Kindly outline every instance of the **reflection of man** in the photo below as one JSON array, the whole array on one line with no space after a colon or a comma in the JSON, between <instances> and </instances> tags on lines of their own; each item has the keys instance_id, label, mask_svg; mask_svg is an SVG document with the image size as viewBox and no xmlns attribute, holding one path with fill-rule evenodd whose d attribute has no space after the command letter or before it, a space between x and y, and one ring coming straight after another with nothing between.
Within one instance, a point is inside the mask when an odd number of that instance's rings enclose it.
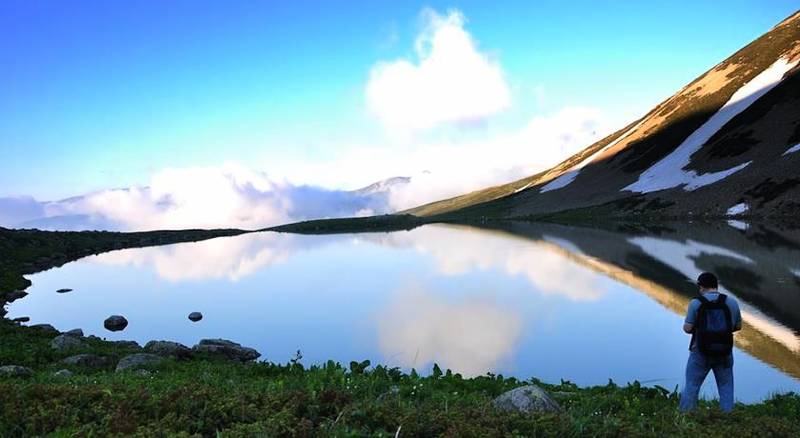
<instances>
[{"instance_id":1,"label":"reflection of man","mask_svg":"<svg viewBox=\"0 0 800 438\"><path fill-rule=\"evenodd\" d=\"M698 277L697 284L700 289L700 295L689 303L683 330L693 335L690 344L690 353L686 368L686 379L680 400L680 410L686 412L696 408L699 391L709 371L713 370L718 389L721 410L728 413L733 409L734 396L733 359L732 353L733 341L733 332L741 330L741 316L739 306L735 298L717 292L718 280L714 274L705 272Z\"/></svg>"}]
</instances>

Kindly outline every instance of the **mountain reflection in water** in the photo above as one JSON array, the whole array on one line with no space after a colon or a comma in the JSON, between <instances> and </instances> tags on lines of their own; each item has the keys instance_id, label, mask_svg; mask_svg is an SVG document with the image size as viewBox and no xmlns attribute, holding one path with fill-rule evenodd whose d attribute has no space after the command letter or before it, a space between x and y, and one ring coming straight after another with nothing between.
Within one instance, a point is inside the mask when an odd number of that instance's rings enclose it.
<instances>
[{"instance_id":1,"label":"mountain reflection in water","mask_svg":"<svg viewBox=\"0 0 800 438\"><path fill-rule=\"evenodd\" d=\"M705 269L719 274L724 290L741 300L744 328L736 337L737 347L746 354L737 353L737 395L744 401L757 400L773 391L800 389L800 233L753 224L735 227L729 224L662 224L650 227L612 226L604 229L522 222L503 222L487 228L431 224L406 232L312 236L270 233L257 233L194 243L115 251L87 258L31 277L31 295L12 304L9 316L31 316L31 324L47 322L62 330L76 328L111 339L171 339L191 345L204 337L226 337L259 349L268 360L284 362L299 348L308 364L369 358L378 363L426 371L434 363L469 376L492 372L555 381L564 377L581 384L603 384L609 377L621 383L641 379L669 387L681 383L688 339L680 330L682 316L696 288L689 280ZM102 330L102 319L117 312L132 322L124 332L112 333ZM185 319L189 311L203 311L205 319L196 325ZM75 288L72 294L54 294L61 287Z\"/></svg>"}]
</instances>

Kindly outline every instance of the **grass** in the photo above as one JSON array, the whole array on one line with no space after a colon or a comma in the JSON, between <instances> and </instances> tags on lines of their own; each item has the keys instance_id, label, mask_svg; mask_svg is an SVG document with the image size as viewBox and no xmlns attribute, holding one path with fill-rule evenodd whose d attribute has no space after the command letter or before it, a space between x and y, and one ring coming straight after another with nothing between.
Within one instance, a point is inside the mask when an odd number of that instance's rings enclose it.
<instances>
[{"instance_id":1,"label":"grass","mask_svg":"<svg viewBox=\"0 0 800 438\"><path fill-rule=\"evenodd\" d=\"M139 349L97 339L86 339L88 351L112 359L106 368L93 369L64 365L61 361L75 352L55 352L49 344L54 335L40 329L22 326L0 317L0 365L23 365L35 371L30 378L0 377L0 436L235 436L396 436L478 436L729 436L800 436L800 395L775 395L761 403L737 406L733 414L721 414L714 402L702 401L697 412L686 416L677 412L678 393L664 388L612 384L583 388L566 381L553 384L496 375L467 378L435 367L428 376L364 362L334 363L305 367L298 358L286 364L225 362L202 354L185 361L169 360L151 369L151 375L113 371L115 362ZM55 233L0 229L3 281L0 292L27 286L22 274L55 266L84 255L108 249L185 241L241 233L237 230L131 233ZM564 409L564 413L527 415L501 412L493 408L491 400L505 391L527 383L535 383L549 391ZM53 372L65 368L75 372L71 378L55 377ZM388 225L410 226L411 221L393 217ZM324 226L313 222L308 232L325 232ZM352 220L336 224L339 228L352 226Z\"/></svg>"},{"instance_id":2,"label":"grass","mask_svg":"<svg viewBox=\"0 0 800 438\"><path fill-rule=\"evenodd\" d=\"M296 360L286 364L260 363L241 364L200 357L184 361L166 361L146 376L128 372L116 373L109 369L92 370L66 366L58 362L69 354L49 349L50 334L0 320L0 363L26 365L36 370L31 378L0 378L0 436L50 435L55 436L160 435L201 436L394 436L400 429L400 436L692 436L799 436L800 395L776 395L759 404L737 405L733 414L721 414L713 402L702 401L698 412L687 416L677 412L678 394L666 389L645 387L635 383L623 387L614 384L585 388L563 381L555 385L494 375L469 378L435 368L427 377L361 361L347 365L331 362L318 366L305 367ZM503 392L526 383L535 383L546 389L561 403L565 413L528 415L500 412L492 407L491 400ZM89 340L92 352L117 359L136 350L99 340ZM53 376L55 370L69 367L75 374L67 379Z\"/></svg>"}]
</instances>

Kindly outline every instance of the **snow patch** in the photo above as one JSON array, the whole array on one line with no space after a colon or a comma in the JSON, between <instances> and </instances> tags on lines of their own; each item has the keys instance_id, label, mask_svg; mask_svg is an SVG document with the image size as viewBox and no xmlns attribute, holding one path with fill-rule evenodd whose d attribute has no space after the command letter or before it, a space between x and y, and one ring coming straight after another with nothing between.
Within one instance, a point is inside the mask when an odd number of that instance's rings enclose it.
<instances>
[{"instance_id":1,"label":"snow patch","mask_svg":"<svg viewBox=\"0 0 800 438\"><path fill-rule=\"evenodd\" d=\"M800 60L789 62L786 58L781 58L737 90L725 104L701 126L681 143L675 150L641 174L638 181L622 189L633 192L646 193L683 186L685 191L692 191L700 187L717 182L746 167L750 162L744 163L726 170L699 175L693 170L683 170L690 164L692 156L717 132L726 124L758 99L780 83L785 73L797 65Z\"/></svg>"},{"instance_id":2,"label":"snow patch","mask_svg":"<svg viewBox=\"0 0 800 438\"><path fill-rule=\"evenodd\" d=\"M513 193L518 193L528 188L534 184L534 181L532 181L522 187L515 190L514 191Z\"/></svg>"},{"instance_id":3,"label":"snow patch","mask_svg":"<svg viewBox=\"0 0 800 438\"><path fill-rule=\"evenodd\" d=\"M610 143L572 167L569 170L542 187L540 191L542 193L562 188L572 183L577 176L580 170L591 162L602 153L614 146L641 126L645 119L645 117L637 123L637 124Z\"/></svg>"},{"instance_id":4,"label":"snow patch","mask_svg":"<svg viewBox=\"0 0 800 438\"><path fill-rule=\"evenodd\" d=\"M732 227L740 230L745 231L749 228L749 224L743 221L735 220L728 220L727 223Z\"/></svg>"},{"instance_id":5,"label":"snow patch","mask_svg":"<svg viewBox=\"0 0 800 438\"><path fill-rule=\"evenodd\" d=\"M800 151L800 143L798 143L798 144L790 148L786 151L784 152L783 156L796 152Z\"/></svg>"},{"instance_id":6,"label":"snow patch","mask_svg":"<svg viewBox=\"0 0 800 438\"><path fill-rule=\"evenodd\" d=\"M739 203L729 208L726 213L727 216L736 216L741 215L749 211L749 206L745 203Z\"/></svg>"},{"instance_id":7,"label":"snow patch","mask_svg":"<svg viewBox=\"0 0 800 438\"><path fill-rule=\"evenodd\" d=\"M749 264L755 263L749 258L720 247L704 244L688 239L686 243L651 237L628 238L629 242L640 247L646 253L656 259L676 269L688 278L692 279L702 270L696 265L695 258L703 254L719 255L741 260ZM800 338L790 329L763 313L757 308L729 291L724 286L720 286L719 290L727 295L732 296L738 300L743 320L760 332L765 334L793 351L800 351Z\"/></svg>"},{"instance_id":8,"label":"snow patch","mask_svg":"<svg viewBox=\"0 0 800 438\"><path fill-rule=\"evenodd\" d=\"M791 273L798 278L800 278L800 269L790 269Z\"/></svg>"}]
</instances>

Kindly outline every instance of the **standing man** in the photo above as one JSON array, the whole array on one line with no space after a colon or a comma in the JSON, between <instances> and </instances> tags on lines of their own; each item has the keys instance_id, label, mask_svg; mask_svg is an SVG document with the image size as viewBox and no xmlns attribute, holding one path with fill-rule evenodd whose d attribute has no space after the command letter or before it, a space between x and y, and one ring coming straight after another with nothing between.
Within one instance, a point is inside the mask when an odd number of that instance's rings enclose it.
<instances>
[{"instance_id":1,"label":"standing man","mask_svg":"<svg viewBox=\"0 0 800 438\"><path fill-rule=\"evenodd\" d=\"M715 275L705 271L697 279L700 295L692 300L689 304L683 330L692 335L690 346L690 353L686 367L686 380L680 399L680 410L686 412L696 409L700 388L709 371L713 370L719 393L720 407L723 412L730 412L734 405L733 349L733 332L741 330L741 315L738 303L734 298L718 292L718 281Z\"/></svg>"}]
</instances>

